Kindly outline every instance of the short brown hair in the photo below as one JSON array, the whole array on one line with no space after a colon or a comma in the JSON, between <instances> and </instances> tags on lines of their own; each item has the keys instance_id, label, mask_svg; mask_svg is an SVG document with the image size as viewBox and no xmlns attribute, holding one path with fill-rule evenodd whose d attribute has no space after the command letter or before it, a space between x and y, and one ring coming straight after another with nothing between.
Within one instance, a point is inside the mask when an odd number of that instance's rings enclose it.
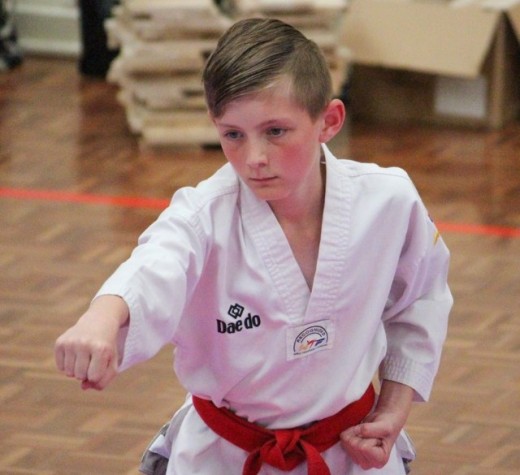
<instances>
[{"instance_id":1,"label":"short brown hair","mask_svg":"<svg viewBox=\"0 0 520 475\"><path fill-rule=\"evenodd\" d=\"M230 27L219 40L216 48L208 59L203 72L203 80L207 105L210 112L214 117L219 117L223 114L225 106L234 99L260 90L286 74L292 78L293 91L296 102L306 110L312 118L316 118L324 109L332 97L332 88L330 72L323 54L317 44L307 38L295 28L279 20L253 18L239 21Z\"/></svg>"}]
</instances>

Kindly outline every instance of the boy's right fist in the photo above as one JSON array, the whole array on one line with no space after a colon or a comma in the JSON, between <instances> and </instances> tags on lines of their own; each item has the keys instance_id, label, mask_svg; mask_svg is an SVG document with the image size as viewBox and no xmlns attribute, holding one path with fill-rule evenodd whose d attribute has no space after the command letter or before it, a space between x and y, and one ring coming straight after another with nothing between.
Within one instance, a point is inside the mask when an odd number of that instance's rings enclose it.
<instances>
[{"instance_id":1,"label":"boy's right fist","mask_svg":"<svg viewBox=\"0 0 520 475\"><path fill-rule=\"evenodd\" d=\"M117 374L119 359L117 344L119 328L124 325L128 319L128 308L122 299L112 296L105 296L95 300L87 312L70 328L57 339L55 346L55 357L57 368L67 376L81 381L83 389L92 389L103 390Z\"/></svg>"}]
</instances>

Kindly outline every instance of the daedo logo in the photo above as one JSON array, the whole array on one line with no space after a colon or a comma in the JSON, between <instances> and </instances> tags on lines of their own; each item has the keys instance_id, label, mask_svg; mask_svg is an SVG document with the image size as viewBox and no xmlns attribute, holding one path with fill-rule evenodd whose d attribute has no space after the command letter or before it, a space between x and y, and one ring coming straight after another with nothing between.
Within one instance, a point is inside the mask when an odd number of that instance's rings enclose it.
<instances>
[{"instance_id":1,"label":"daedo logo","mask_svg":"<svg viewBox=\"0 0 520 475\"><path fill-rule=\"evenodd\" d=\"M229 307L227 314L236 321L227 322L217 318L217 332L223 334L230 334L239 333L245 330L250 330L259 327L261 324L261 319L259 315L254 315L248 312L246 317L242 319L245 309L242 305L235 303Z\"/></svg>"}]
</instances>

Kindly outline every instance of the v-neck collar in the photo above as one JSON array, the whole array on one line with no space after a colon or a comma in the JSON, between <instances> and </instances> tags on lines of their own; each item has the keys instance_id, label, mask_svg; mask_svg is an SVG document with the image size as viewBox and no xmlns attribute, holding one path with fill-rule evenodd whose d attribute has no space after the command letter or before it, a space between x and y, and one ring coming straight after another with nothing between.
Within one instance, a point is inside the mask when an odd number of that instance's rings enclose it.
<instances>
[{"instance_id":1,"label":"v-neck collar","mask_svg":"<svg viewBox=\"0 0 520 475\"><path fill-rule=\"evenodd\" d=\"M273 281L274 286L284 304L290 320L293 324L322 320L330 317L340 284L340 276L347 260L351 202L348 182L337 169L337 160L324 144L323 146L327 176L325 195L325 202L317 266L311 291L294 256L284 232L267 202L258 199L246 184L240 181L241 195L241 213L246 229L250 230L250 236Z\"/></svg>"}]
</instances>

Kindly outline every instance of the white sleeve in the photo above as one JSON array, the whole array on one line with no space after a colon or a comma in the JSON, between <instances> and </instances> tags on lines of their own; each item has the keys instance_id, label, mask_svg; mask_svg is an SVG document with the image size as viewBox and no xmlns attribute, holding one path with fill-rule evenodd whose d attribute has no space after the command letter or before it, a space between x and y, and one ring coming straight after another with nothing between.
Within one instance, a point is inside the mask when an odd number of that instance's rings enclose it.
<instances>
[{"instance_id":1,"label":"white sleeve","mask_svg":"<svg viewBox=\"0 0 520 475\"><path fill-rule=\"evenodd\" d=\"M197 283L203 267L205 246L200 224L195 213L190 217L184 216L170 207L163 212L156 222L151 225L140 237L137 246L127 261L123 263L103 285L95 297L106 294L122 296L130 310L129 326L120 330L120 371L154 356L165 344L174 342L175 333L181 318L186 302Z\"/></svg>"},{"instance_id":2,"label":"white sleeve","mask_svg":"<svg viewBox=\"0 0 520 475\"><path fill-rule=\"evenodd\" d=\"M449 252L421 201L417 197L417 202L413 205L409 218L409 226L383 318L388 342L388 350L380 369L380 377L409 385L416 391L416 400L427 400L430 395L434 379L439 366L442 348L447 334L448 317L453 303L452 296L447 283L449 260Z\"/></svg>"}]
</instances>

